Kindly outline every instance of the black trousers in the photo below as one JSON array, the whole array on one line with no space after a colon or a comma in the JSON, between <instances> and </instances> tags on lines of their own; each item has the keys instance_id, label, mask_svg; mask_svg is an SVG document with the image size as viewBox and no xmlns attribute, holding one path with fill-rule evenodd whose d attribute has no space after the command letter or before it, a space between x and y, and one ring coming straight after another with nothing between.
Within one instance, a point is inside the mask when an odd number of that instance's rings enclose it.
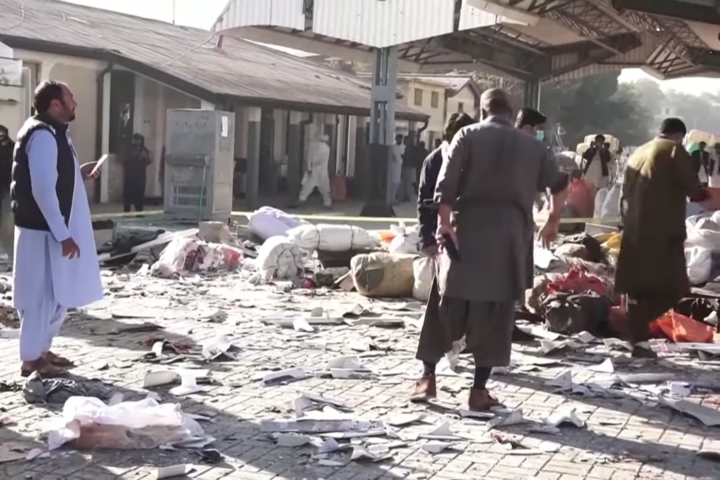
<instances>
[{"instance_id":1,"label":"black trousers","mask_svg":"<svg viewBox=\"0 0 720 480\"><path fill-rule=\"evenodd\" d=\"M144 209L145 194L146 176L146 172L132 172L125 175L124 180L124 188L123 195L124 211L129 213L134 206L136 212L142 212Z\"/></svg>"}]
</instances>

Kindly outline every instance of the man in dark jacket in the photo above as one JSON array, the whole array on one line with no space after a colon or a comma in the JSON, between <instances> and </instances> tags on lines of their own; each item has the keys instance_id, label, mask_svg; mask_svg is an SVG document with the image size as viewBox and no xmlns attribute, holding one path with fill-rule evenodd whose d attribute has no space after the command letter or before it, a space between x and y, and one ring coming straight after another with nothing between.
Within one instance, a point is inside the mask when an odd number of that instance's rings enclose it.
<instances>
[{"instance_id":1,"label":"man in dark jacket","mask_svg":"<svg viewBox=\"0 0 720 480\"><path fill-rule=\"evenodd\" d=\"M612 160L612 156L610 150L605 147L605 137L602 135L597 135L593 143L583 155L583 174L587 180L591 182L597 189L607 187L609 183L610 167Z\"/></svg>"},{"instance_id":2,"label":"man in dark jacket","mask_svg":"<svg viewBox=\"0 0 720 480\"><path fill-rule=\"evenodd\" d=\"M12 264L14 251L14 225L9 197L12 171L13 154L15 142L10 138L8 128L0 124L0 244L5 251L11 264Z\"/></svg>"},{"instance_id":3,"label":"man in dark jacket","mask_svg":"<svg viewBox=\"0 0 720 480\"><path fill-rule=\"evenodd\" d=\"M475 119L464 113L453 113L447 121L443 133L443 141L440 146L430 153L424 161L420 172L418 200L418 215L422 248L425 253L434 255L437 251L435 236L437 228L437 209L434 203L434 197L437 180L443 161L443 152L447 149L455 134L464 127L475 123Z\"/></svg>"},{"instance_id":4,"label":"man in dark jacket","mask_svg":"<svg viewBox=\"0 0 720 480\"><path fill-rule=\"evenodd\" d=\"M706 150L707 146L706 142L700 142L698 145L698 149L691 153L691 159L694 170L699 177L701 168L706 177L705 181L701 182L701 186L707 186L714 170L714 162L711 158L709 152Z\"/></svg>"}]
</instances>

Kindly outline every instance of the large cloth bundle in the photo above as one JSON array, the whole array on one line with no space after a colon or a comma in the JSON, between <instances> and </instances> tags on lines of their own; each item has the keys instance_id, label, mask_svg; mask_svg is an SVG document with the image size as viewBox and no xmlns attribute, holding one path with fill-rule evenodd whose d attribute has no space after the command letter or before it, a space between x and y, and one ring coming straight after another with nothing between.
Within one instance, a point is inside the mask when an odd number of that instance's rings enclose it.
<instances>
[{"instance_id":1,"label":"large cloth bundle","mask_svg":"<svg viewBox=\"0 0 720 480\"><path fill-rule=\"evenodd\" d=\"M699 246L704 247L715 253L720 252L720 212L716 212L711 215L707 214L703 214L690 217L686 220L687 240L686 246Z\"/></svg>"},{"instance_id":2,"label":"large cloth bundle","mask_svg":"<svg viewBox=\"0 0 720 480\"><path fill-rule=\"evenodd\" d=\"M356 255L351 261L351 276L358 292L369 297L411 297L413 293L414 281L414 257L409 255L394 255L382 252Z\"/></svg>"},{"instance_id":3,"label":"large cloth bundle","mask_svg":"<svg viewBox=\"0 0 720 480\"><path fill-rule=\"evenodd\" d=\"M705 283L710 280L712 269L712 254L709 249L701 246L690 246L685 248L685 253L687 273L690 283L694 285L700 285Z\"/></svg>"},{"instance_id":4,"label":"large cloth bundle","mask_svg":"<svg viewBox=\"0 0 720 480\"><path fill-rule=\"evenodd\" d=\"M433 281L435 276L435 263L433 258L429 257L417 257L413 262L414 283L413 290L413 297L418 300L422 301L426 301L429 299Z\"/></svg>"},{"instance_id":5,"label":"large cloth bundle","mask_svg":"<svg viewBox=\"0 0 720 480\"><path fill-rule=\"evenodd\" d=\"M368 250L376 248L379 244L379 238L373 236L365 230L359 227L347 225L335 225L321 224L313 225L309 224L296 227L287 232L287 236L300 248L309 252L320 250L325 251L342 252L354 250Z\"/></svg>"},{"instance_id":6,"label":"large cloth bundle","mask_svg":"<svg viewBox=\"0 0 720 480\"><path fill-rule=\"evenodd\" d=\"M258 256L255 260L255 264L257 268L261 273L265 280L280 279L290 279L295 278L304 270L301 251L289 238L282 236L276 236L270 238L264 242L259 251Z\"/></svg>"},{"instance_id":7,"label":"large cloth bundle","mask_svg":"<svg viewBox=\"0 0 720 480\"><path fill-rule=\"evenodd\" d=\"M305 221L296 217L289 215L281 210L265 206L257 210L249 215L248 228L256 235L264 240L276 236L286 235L289 230L298 226L308 224Z\"/></svg>"}]
</instances>

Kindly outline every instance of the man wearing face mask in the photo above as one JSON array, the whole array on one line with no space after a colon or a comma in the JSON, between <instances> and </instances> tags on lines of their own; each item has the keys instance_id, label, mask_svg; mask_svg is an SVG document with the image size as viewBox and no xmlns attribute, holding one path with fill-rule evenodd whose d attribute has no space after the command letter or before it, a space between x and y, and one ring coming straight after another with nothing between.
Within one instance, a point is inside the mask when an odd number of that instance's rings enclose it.
<instances>
[{"instance_id":1,"label":"man wearing face mask","mask_svg":"<svg viewBox=\"0 0 720 480\"><path fill-rule=\"evenodd\" d=\"M597 135L593 143L590 147L583 155L583 174L587 180L591 182L597 189L607 187L609 183L610 165L612 157L609 149L605 147L605 137L602 135Z\"/></svg>"},{"instance_id":2,"label":"man wearing face mask","mask_svg":"<svg viewBox=\"0 0 720 480\"><path fill-rule=\"evenodd\" d=\"M11 266L13 262L14 248L14 225L10 201L10 189L12 169L12 161L15 142L10 138L8 129L4 126L0 124L0 242L8 257Z\"/></svg>"},{"instance_id":3,"label":"man wearing face mask","mask_svg":"<svg viewBox=\"0 0 720 480\"><path fill-rule=\"evenodd\" d=\"M668 118L662 122L658 137L637 149L629 159L625 173L621 203L623 232L615 279L616 291L626 295L628 313L627 318L629 340L633 347L632 356L639 358L654 358L658 356L649 348L649 323L674 307L689 290L684 247L686 236L685 214L687 198L708 210L715 208L708 192L702 188L690 157L681 143L687 132L685 124L678 118Z\"/></svg>"},{"instance_id":4,"label":"man wearing face mask","mask_svg":"<svg viewBox=\"0 0 720 480\"><path fill-rule=\"evenodd\" d=\"M519 110L514 126L530 136L534 137L540 141L544 141L545 137L544 126L547 121L547 117L537 110L526 107Z\"/></svg>"}]
</instances>

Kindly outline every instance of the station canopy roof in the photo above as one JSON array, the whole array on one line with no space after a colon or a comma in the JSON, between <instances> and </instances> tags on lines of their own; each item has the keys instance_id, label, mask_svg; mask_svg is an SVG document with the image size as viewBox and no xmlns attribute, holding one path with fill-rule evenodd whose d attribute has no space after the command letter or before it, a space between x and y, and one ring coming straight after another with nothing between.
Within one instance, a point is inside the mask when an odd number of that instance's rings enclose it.
<instances>
[{"instance_id":1,"label":"station canopy roof","mask_svg":"<svg viewBox=\"0 0 720 480\"><path fill-rule=\"evenodd\" d=\"M375 48L397 47L401 72L437 73L455 70L482 71L522 80L543 81L584 76L627 68L641 68L654 77L664 79L692 76L720 76L720 7L715 7L716 0L335 0L231 0L215 25L215 33L356 61L371 62Z\"/></svg>"}]
</instances>

